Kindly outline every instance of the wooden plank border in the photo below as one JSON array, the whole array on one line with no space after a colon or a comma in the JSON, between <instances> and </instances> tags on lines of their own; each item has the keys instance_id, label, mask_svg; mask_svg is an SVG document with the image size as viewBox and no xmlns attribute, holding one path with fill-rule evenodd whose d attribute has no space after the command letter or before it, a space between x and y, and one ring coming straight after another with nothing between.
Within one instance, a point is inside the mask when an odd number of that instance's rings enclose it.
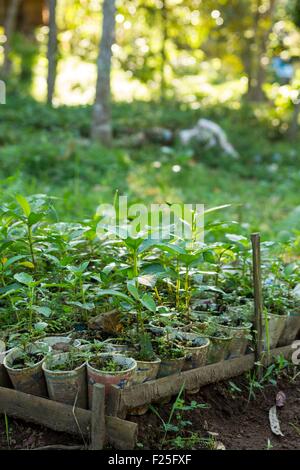
<instances>
[{"instance_id":1,"label":"wooden plank border","mask_svg":"<svg viewBox=\"0 0 300 470\"><path fill-rule=\"evenodd\" d=\"M177 395L184 383L186 391L238 376L252 369L255 363L255 354L248 355L176 374L122 390L116 387L113 388L113 392L107 400L105 414L105 420L103 420L104 399L103 388L99 388L98 398L95 402L92 411L78 408L74 411L73 407L44 398L30 395L5 387L0 387L0 413L5 413L10 416L45 426L55 431L65 432L75 435L80 435L88 439L92 437L91 448L103 448L103 431L97 420L105 422L106 433L105 438L115 449L126 450L134 449L137 437L137 424L120 418L125 418L128 410L154 402L170 396ZM270 353L264 352L262 356L262 364L268 365L275 361L273 359L281 355L288 360L293 352L292 345L274 349ZM97 414L93 417L93 412Z\"/></svg>"},{"instance_id":2,"label":"wooden plank border","mask_svg":"<svg viewBox=\"0 0 300 470\"><path fill-rule=\"evenodd\" d=\"M5 413L10 416L21 419L25 421L45 426L53 430L81 436L88 439L92 436L92 448L103 445L103 437L100 436L100 442L96 442L99 436L100 431L96 424L96 416L92 419L93 411L76 408L74 412L72 406L67 405L41 397L34 396L8 388L0 387L0 413ZM122 450L132 450L135 446L137 435L137 424L132 422L123 420L113 416L105 416L106 439L114 448ZM101 415L103 411L102 405L99 403L94 404L94 410ZM94 434L91 435L93 420L94 422Z\"/></svg>"},{"instance_id":3,"label":"wooden plank border","mask_svg":"<svg viewBox=\"0 0 300 470\"><path fill-rule=\"evenodd\" d=\"M249 354L238 358L224 361L195 369L190 370L138 385L122 390L119 397L117 416L126 417L127 410L154 402L172 395L177 395L183 384L185 384L185 390L193 389L221 381L238 376L252 369L255 363L255 354ZM272 350L269 354L266 352L262 354L261 360L264 365L268 365L272 363L277 356L282 355L287 359L291 357L293 350L291 345Z\"/></svg>"}]
</instances>

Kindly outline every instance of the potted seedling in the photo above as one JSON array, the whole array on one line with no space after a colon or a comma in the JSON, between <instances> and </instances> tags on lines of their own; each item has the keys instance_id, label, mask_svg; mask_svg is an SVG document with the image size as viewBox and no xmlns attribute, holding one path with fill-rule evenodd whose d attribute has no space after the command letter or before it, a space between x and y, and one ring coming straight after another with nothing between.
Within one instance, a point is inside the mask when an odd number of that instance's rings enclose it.
<instances>
[{"instance_id":1,"label":"potted seedling","mask_svg":"<svg viewBox=\"0 0 300 470\"><path fill-rule=\"evenodd\" d=\"M84 352L76 348L72 348L69 352L56 354L50 354L45 360L42 366L45 376L49 397L53 400L81 408L87 408L87 391L86 368L86 358Z\"/></svg>"},{"instance_id":2,"label":"potted seedling","mask_svg":"<svg viewBox=\"0 0 300 470\"><path fill-rule=\"evenodd\" d=\"M85 282L88 276L91 274L88 270L89 262L85 261L78 266L70 265L66 266L67 271L69 272L69 276L67 278L73 292L73 296L74 300L68 301L68 304L77 308L81 313L81 321L84 326L86 326L89 320L89 316L90 312L94 310L95 306L93 302L89 302L87 298L90 285L89 283Z\"/></svg>"},{"instance_id":3,"label":"potted seedling","mask_svg":"<svg viewBox=\"0 0 300 470\"><path fill-rule=\"evenodd\" d=\"M160 368L161 360L155 353L153 347L150 335L146 332L140 334L140 336L135 342L137 345L136 350L130 355L136 360L137 366L134 376L133 381L133 385L142 384L152 380L155 380L158 374L159 368ZM142 415L146 413L149 407L147 404L143 406L134 408L129 410L129 414L134 415Z\"/></svg>"},{"instance_id":4,"label":"potted seedling","mask_svg":"<svg viewBox=\"0 0 300 470\"><path fill-rule=\"evenodd\" d=\"M157 377L159 378L175 374L180 372L183 368L185 360L185 350L181 347L175 344L174 340L171 339L169 335L167 336L158 338L154 347L157 355L161 360L160 366Z\"/></svg>"},{"instance_id":5,"label":"potted seedling","mask_svg":"<svg viewBox=\"0 0 300 470\"><path fill-rule=\"evenodd\" d=\"M6 369L14 388L19 391L30 394L40 396L47 396L47 392L46 385L42 368L43 361L50 350L49 346L41 342L31 343L29 342L29 338L24 335L20 347L14 348L5 356L3 364Z\"/></svg>"},{"instance_id":6,"label":"potted seedling","mask_svg":"<svg viewBox=\"0 0 300 470\"><path fill-rule=\"evenodd\" d=\"M264 292L264 307L265 305L263 320L263 346L265 350L275 349L285 328L288 315L288 306L289 304L286 292L281 286L271 283L266 286Z\"/></svg>"},{"instance_id":7,"label":"potted seedling","mask_svg":"<svg viewBox=\"0 0 300 470\"><path fill-rule=\"evenodd\" d=\"M136 342L137 346L135 350L132 354L137 363L137 367L134 379L134 384L140 384L155 379L158 373L161 361L159 357L155 354L152 343L151 336L146 332L144 332L139 335Z\"/></svg>"},{"instance_id":8,"label":"potted seedling","mask_svg":"<svg viewBox=\"0 0 300 470\"><path fill-rule=\"evenodd\" d=\"M207 361L207 356L209 348L210 343L209 339L193 333L178 332L172 335L174 339L175 343L179 344L181 348L183 348L185 352L185 363L182 370L188 370L200 367L205 365Z\"/></svg>"},{"instance_id":9,"label":"potted seedling","mask_svg":"<svg viewBox=\"0 0 300 470\"><path fill-rule=\"evenodd\" d=\"M113 348L112 347L110 343L109 345L109 340L103 341L96 340L96 339L92 341L75 339L73 345L75 347L81 350L82 351L86 351L93 354L101 353L106 352L114 352Z\"/></svg>"},{"instance_id":10,"label":"potted seedling","mask_svg":"<svg viewBox=\"0 0 300 470\"><path fill-rule=\"evenodd\" d=\"M221 331L218 325L214 322L210 322L205 329L200 332L195 327L194 332L202 335L210 340L207 362L209 364L216 363L228 359L230 352L230 348L233 337L229 332Z\"/></svg>"},{"instance_id":11,"label":"potted seedling","mask_svg":"<svg viewBox=\"0 0 300 470\"><path fill-rule=\"evenodd\" d=\"M88 360L87 365L88 387L89 406L91 407L92 403L93 389L93 384L98 383L105 385L105 393L109 394L110 385L115 385L121 388L129 387L133 382L135 372L137 365L136 361L132 358L120 354L104 353L99 353L97 354L91 354Z\"/></svg>"},{"instance_id":12,"label":"potted seedling","mask_svg":"<svg viewBox=\"0 0 300 470\"><path fill-rule=\"evenodd\" d=\"M290 345L297 337L300 330L300 303L299 294L297 297L297 286L292 292L289 303L285 326L279 339L278 346L283 346Z\"/></svg>"},{"instance_id":13,"label":"potted seedling","mask_svg":"<svg viewBox=\"0 0 300 470\"><path fill-rule=\"evenodd\" d=\"M41 338L41 341L46 344L50 346L52 350L52 354L57 354L69 351L72 345L73 341L71 337L65 336L47 336Z\"/></svg>"},{"instance_id":14,"label":"potted seedling","mask_svg":"<svg viewBox=\"0 0 300 470\"><path fill-rule=\"evenodd\" d=\"M216 318L216 322L220 331L226 332L233 337L229 350L230 358L238 357L244 355L251 340L251 334L252 324L250 320L252 319L254 307L251 301L248 304L228 307L227 312Z\"/></svg>"},{"instance_id":15,"label":"potted seedling","mask_svg":"<svg viewBox=\"0 0 300 470\"><path fill-rule=\"evenodd\" d=\"M155 316L152 317L149 321L149 326L151 331L156 334L165 334L167 329L170 331L175 331L184 329L186 326L181 319L181 314L177 312L170 310L168 307L162 306L157 308L157 312Z\"/></svg>"},{"instance_id":16,"label":"potted seedling","mask_svg":"<svg viewBox=\"0 0 300 470\"><path fill-rule=\"evenodd\" d=\"M123 335L115 338L110 338L104 341L108 348L109 347L111 351L117 353L121 354L130 355L133 350L133 346L131 340L127 337Z\"/></svg>"}]
</instances>

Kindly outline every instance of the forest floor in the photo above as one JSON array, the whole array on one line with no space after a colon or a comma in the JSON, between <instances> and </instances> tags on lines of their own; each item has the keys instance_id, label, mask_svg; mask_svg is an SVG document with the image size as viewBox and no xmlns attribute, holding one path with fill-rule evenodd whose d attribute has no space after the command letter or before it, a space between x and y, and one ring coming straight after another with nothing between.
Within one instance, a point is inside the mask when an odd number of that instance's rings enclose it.
<instances>
[{"instance_id":1,"label":"forest floor","mask_svg":"<svg viewBox=\"0 0 300 470\"><path fill-rule=\"evenodd\" d=\"M285 241L290 238L290 234L300 232L299 214L300 200L299 194L300 174L300 140L292 141L273 124L273 107L268 108L270 115L264 119L258 117L258 111L266 112L266 103L260 108L243 105L237 109L222 105L210 107L202 105L196 111L179 102L169 102L165 105L152 102L115 103L113 107L114 145L109 150L89 141L91 107L61 107L52 109L29 98L11 97L6 106L1 108L0 123L0 204L14 198L16 194L30 195L43 193L53 198L54 218L61 221L78 221L93 217L100 203L113 203L116 191L129 198L129 202L156 203L196 203L211 207L227 204L232 204L222 215L223 220L240 222L246 234L260 230L264 240ZM169 146L156 142L147 142L136 147L125 144L123 139L158 126L175 132L181 129L193 127L198 119L203 117L212 120L221 126L240 155L239 159L230 158L222 154L218 148L206 149L195 147L184 148L177 142Z\"/></svg>"},{"instance_id":2,"label":"forest floor","mask_svg":"<svg viewBox=\"0 0 300 470\"><path fill-rule=\"evenodd\" d=\"M195 449L211 449L225 447L226 450L247 450L254 449L269 450L300 449L300 377L292 378L285 374L274 384L270 384L255 392L255 397L249 398L249 378L244 376L230 381L204 387L196 394L191 396L186 395L180 410L175 411L165 438L164 449L188 450ZM80 440L65 434L54 432L40 426L30 425L21 421L8 418L9 433L6 432L5 419L0 418L0 449L34 449L39 447L61 445L74 446L83 444ZM138 423L138 449L159 449L164 439L164 431L162 427L162 420L168 423L174 400L168 404L156 406L157 414L149 410L145 416L126 418ZM277 413L283 436L275 436L270 429L269 418L269 409L275 404L278 391L283 391L287 399L282 409L277 408ZM193 408L196 402L202 406L197 409Z\"/></svg>"}]
</instances>

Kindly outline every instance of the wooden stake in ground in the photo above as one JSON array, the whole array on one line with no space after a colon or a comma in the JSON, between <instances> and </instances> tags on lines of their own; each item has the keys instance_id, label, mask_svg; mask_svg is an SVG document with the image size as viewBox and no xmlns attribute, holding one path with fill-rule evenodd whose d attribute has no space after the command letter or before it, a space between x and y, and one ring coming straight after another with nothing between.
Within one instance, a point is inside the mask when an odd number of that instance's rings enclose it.
<instances>
[{"instance_id":1,"label":"wooden stake in ground","mask_svg":"<svg viewBox=\"0 0 300 470\"><path fill-rule=\"evenodd\" d=\"M261 278L261 263L260 240L260 233L253 233L251 236L252 249L253 265L253 278L254 294L255 316L255 328L256 332L255 345L255 361L260 363L262 351L262 332L263 326L262 322L263 308L262 285ZM263 371L259 366L258 371L259 377Z\"/></svg>"},{"instance_id":2,"label":"wooden stake in ground","mask_svg":"<svg viewBox=\"0 0 300 470\"><path fill-rule=\"evenodd\" d=\"M95 384L93 387L92 415L91 426L91 450L102 450L104 446L105 440L106 431L105 418L105 386L101 384Z\"/></svg>"}]
</instances>

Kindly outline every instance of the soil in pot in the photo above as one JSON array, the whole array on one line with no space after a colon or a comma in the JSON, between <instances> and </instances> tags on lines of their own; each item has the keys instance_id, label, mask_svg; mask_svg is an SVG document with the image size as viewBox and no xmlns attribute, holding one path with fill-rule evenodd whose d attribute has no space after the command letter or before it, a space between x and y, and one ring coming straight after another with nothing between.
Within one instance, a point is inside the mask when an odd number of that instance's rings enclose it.
<instances>
[{"instance_id":1,"label":"soil in pot","mask_svg":"<svg viewBox=\"0 0 300 470\"><path fill-rule=\"evenodd\" d=\"M48 345L40 343L35 343L27 346L25 349L21 348L15 348L6 355L3 364L7 371L11 381L15 389L22 392L34 395L47 397L47 391L46 384L42 368L42 365L46 354L50 349Z\"/></svg>"},{"instance_id":2,"label":"soil in pot","mask_svg":"<svg viewBox=\"0 0 300 470\"><path fill-rule=\"evenodd\" d=\"M111 385L115 385L121 388L129 387L133 382L135 371L137 364L135 360L124 355L107 353L102 353L92 356L87 363L88 385L89 406L91 407L92 403L93 387L94 383L100 383L105 385L105 391L107 395Z\"/></svg>"},{"instance_id":3,"label":"soil in pot","mask_svg":"<svg viewBox=\"0 0 300 470\"><path fill-rule=\"evenodd\" d=\"M108 343L103 342L95 340L92 342L81 340L76 339L73 344L75 345L73 346L83 351L85 351L90 353L91 354L95 354L109 352L113 353L114 352L112 346Z\"/></svg>"},{"instance_id":4,"label":"soil in pot","mask_svg":"<svg viewBox=\"0 0 300 470\"><path fill-rule=\"evenodd\" d=\"M130 341L125 338L114 338L110 339L106 339L105 343L109 349L116 353L126 355L130 354L133 350L133 348L130 342Z\"/></svg>"},{"instance_id":5,"label":"soil in pot","mask_svg":"<svg viewBox=\"0 0 300 470\"><path fill-rule=\"evenodd\" d=\"M45 375L49 397L53 400L63 403L81 408L87 408L87 390L86 367L85 359L77 350L76 352L72 351L66 353L56 354L47 358L44 362L42 367Z\"/></svg>"},{"instance_id":6,"label":"soil in pot","mask_svg":"<svg viewBox=\"0 0 300 470\"><path fill-rule=\"evenodd\" d=\"M268 347L271 349L277 348L276 347L283 332L286 324L287 315L280 315L271 313L267 315L267 326L265 316L263 316L263 349L268 351Z\"/></svg>"},{"instance_id":7,"label":"soil in pot","mask_svg":"<svg viewBox=\"0 0 300 470\"><path fill-rule=\"evenodd\" d=\"M291 312L287 315L285 325L278 342L278 346L286 346L292 344L293 341L297 338L298 334L300 331L300 313L298 312Z\"/></svg>"},{"instance_id":8,"label":"soil in pot","mask_svg":"<svg viewBox=\"0 0 300 470\"><path fill-rule=\"evenodd\" d=\"M53 354L57 354L67 352L70 350L73 341L71 337L65 336L48 336L50 337L46 337L42 338L42 342L50 346Z\"/></svg>"}]
</instances>

